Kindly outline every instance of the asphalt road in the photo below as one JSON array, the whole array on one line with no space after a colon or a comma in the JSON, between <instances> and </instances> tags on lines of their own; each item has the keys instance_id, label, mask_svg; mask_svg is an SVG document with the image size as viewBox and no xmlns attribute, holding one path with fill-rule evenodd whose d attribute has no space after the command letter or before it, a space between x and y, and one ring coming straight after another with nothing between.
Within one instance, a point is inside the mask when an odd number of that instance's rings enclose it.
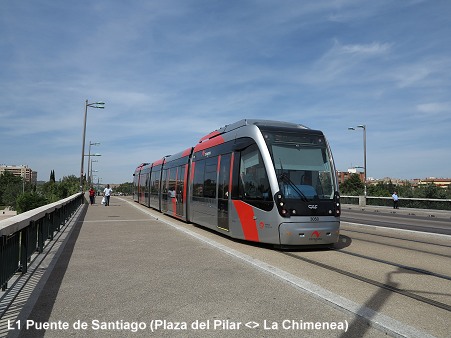
<instances>
[{"instance_id":1,"label":"asphalt road","mask_svg":"<svg viewBox=\"0 0 451 338\"><path fill-rule=\"evenodd\" d=\"M433 233L451 235L451 213L441 212L443 211L438 212L430 210L408 210L408 209L401 211L397 210L395 211L389 208L374 208L368 207L363 210L360 208L352 207L354 208L346 207L342 211L341 221L345 222L370 225L384 227Z\"/></svg>"}]
</instances>

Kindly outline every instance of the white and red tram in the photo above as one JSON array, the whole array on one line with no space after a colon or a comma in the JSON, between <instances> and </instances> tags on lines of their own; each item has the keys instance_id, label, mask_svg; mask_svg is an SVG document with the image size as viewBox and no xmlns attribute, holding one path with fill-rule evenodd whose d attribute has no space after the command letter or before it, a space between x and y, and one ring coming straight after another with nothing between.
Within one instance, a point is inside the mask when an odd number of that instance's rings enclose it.
<instances>
[{"instance_id":1,"label":"white and red tram","mask_svg":"<svg viewBox=\"0 0 451 338\"><path fill-rule=\"evenodd\" d=\"M169 156L152 163L144 163L138 166L134 174L134 200L146 206L187 222L192 222L225 234L231 237L255 242L268 243L280 246L333 244L338 241L340 221L340 206L338 185L335 167L329 146L322 132L297 124L263 120L241 120L213 132L202 138L197 145L177 154Z\"/></svg>"}]
</instances>

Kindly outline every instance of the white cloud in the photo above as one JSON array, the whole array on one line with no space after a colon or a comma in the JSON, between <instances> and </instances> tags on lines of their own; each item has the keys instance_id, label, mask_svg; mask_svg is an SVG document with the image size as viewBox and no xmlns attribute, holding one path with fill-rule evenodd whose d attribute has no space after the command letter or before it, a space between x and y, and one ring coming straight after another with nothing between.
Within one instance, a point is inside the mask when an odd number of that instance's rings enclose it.
<instances>
[{"instance_id":1,"label":"white cloud","mask_svg":"<svg viewBox=\"0 0 451 338\"><path fill-rule=\"evenodd\" d=\"M301 2L285 1L200 2L195 5L182 1L136 1L122 4L101 0L94 2L75 2L64 5L48 0L38 3L6 2L0 14L0 65L0 152L3 162L26 163L39 172L40 178L46 179L53 168L58 175L78 174L85 100L106 102L104 110L89 109L86 141L100 142L99 174L106 181L115 183L130 179L131 172L137 164L185 149L211 131L242 118L261 118L293 121L324 130L331 141L337 162L344 164L360 161L361 153L361 135L349 133L346 127L363 123L368 125L368 141L371 152L375 177L389 176L385 168L376 166L393 151L391 142L395 142L400 171L415 172L416 168L403 163L403 154L410 154L410 147L414 147L419 155L431 148L446 147L450 126L449 101L451 65L450 56L448 5L410 2L377 1L363 6L355 0ZM431 172L428 176L441 176L432 169L451 166L450 160L434 153L428 159ZM435 139L427 127L433 123Z\"/></svg>"},{"instance_id":2,"label":"white cloud","mask_svg":"<svg viewBox=\"0 0 451 338\"><path fill-rule=\"evenodd\" d=\"M389 52L391 48L391 44L385 43L374 42L369 44L346 45L339 46L337 50L341 50L345 54L350 54L368 56L374 56L382 54Z\"/></svg>"},{"instance_id":3,"label":"white cloud","mask_svg":"<svg viewBox=\"0 0 451 338\"><path fill-rule=\"evenodd\" d=\"M426 103L417 105L417 108L420 112L428 114L437 114L448 113L448 116L451 112L451 102L429 102L431 103Z\"/></svg>"}]
</instances>

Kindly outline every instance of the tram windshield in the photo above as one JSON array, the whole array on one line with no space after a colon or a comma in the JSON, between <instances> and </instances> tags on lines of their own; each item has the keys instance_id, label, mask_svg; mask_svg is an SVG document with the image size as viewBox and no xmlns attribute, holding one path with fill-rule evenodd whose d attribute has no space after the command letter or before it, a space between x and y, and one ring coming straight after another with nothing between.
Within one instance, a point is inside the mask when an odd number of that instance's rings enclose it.
<instances>
[{"instance_id":1,"label":"tram windshield","mask_svg":"<svg viewBox=\"0 0 451 338\"><path fill-rule=\"evenodd\" d=\"M329 153L326 143L323 135L302 135L292 133L280 134L264 135L271 153L279 185L280 192L283 194L285 199L299 199L304 201L317 200L332 200L335 192L333 170Z\"/></svg>"}]
</instances>

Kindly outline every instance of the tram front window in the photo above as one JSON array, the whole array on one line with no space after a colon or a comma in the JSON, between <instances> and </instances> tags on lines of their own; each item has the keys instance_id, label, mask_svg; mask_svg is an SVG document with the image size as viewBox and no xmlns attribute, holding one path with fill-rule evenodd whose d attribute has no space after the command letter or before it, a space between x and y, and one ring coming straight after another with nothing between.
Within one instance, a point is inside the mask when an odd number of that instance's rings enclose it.
<instances>
[{"instance_id":1,"label":"tram front window","mask_svg":"<svg viewBox=\"0 0 451 338\"><path fill-rule=\"evenodd\" d=\"M261 155L256 145L254 144L242 151L240 165L240 178L239 189L241 198L245 200L257 200L270 201L272 198L268 178Z\"/></svg>"},{"instance_id":2,"label":"tram front window","mask_svg":"<svg viewBox=\"0 0 451 338\"><path fill-rule=\"evenodd\" d=\"M279 143L271 145L271 151L281 193L283 194L285 199L300 199L304 201L313 200L333 200L336 189L333 182L334 182L330 159L327 148L324 144L309 144L293 143Z\"/></svg>"}]
</instances>

